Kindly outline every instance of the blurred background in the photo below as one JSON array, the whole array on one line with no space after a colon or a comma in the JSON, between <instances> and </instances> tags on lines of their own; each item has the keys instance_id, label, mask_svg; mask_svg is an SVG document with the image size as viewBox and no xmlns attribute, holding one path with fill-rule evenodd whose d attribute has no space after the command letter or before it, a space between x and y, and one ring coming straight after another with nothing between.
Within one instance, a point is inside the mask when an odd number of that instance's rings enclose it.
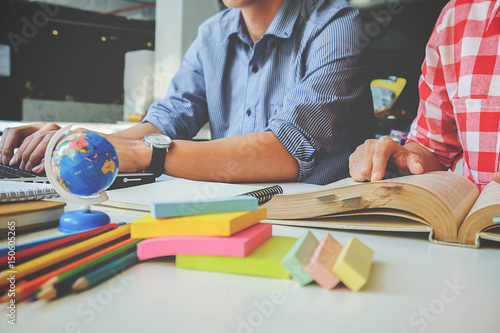
<instances>
[{"instance_id":1,"label":"blurred background","mask_svg":"<svg viewBox=\"0 0 500 333\"><path fill-rule=\"evenodd\" d=\"M0 120L18 121L131 122L140 120L151 102L164 96L170 80L180 64L184 53L195 37L199 24L225 7L220 0L82 0L10 1L0 0ZM439 13L449 0L350 0L359 9L365 23L365 43L370 42L372 51L372 78L394 83L397 78L405 78L404 89L389 96L389 103L384 99L382 109L376 110L380 134L395 129L404 131L415 115L418 103L417 85L426 44ZM379 91L375 91L374 98L380 98Z\"/></svg>"}]
</instances>

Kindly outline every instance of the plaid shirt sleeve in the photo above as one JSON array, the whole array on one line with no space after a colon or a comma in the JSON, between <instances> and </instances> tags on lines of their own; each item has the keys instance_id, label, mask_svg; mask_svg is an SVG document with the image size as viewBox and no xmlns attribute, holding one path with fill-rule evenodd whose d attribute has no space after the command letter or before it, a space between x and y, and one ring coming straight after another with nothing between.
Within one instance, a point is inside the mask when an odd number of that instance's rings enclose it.
<instances>
[{"instance_id":1,"label":"plaid shirt sleeve","mask_svg":"<svg viewBox=\"0 0 500 333\"><path fill-rule=\"evenodd\" d=\"M411 126L408 142L415 142L432 151L442 165L449 168L453 165L454 161L462 156L462 148L457 129L452 103L450 99L448 87L451 83L449 72L455 64L454 59L450 59L450 51L454 49L453 41L453 21L449 19L448 15L451 3L442 11L426 48L426 54L422 69L422 73L419 83L419 91L420 101L417 115ZM447 52L445 60L442 51ZM456 86L456 74L453 79Z\"/></svg>"}]
</instances>

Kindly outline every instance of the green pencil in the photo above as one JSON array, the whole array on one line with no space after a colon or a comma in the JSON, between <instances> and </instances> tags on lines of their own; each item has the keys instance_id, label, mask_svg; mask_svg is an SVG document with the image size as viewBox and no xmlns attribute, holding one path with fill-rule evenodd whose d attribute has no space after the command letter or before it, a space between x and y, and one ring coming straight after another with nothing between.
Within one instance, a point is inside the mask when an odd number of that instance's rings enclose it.
<instances>
[{"instance_id":1,"label":"green pencil","mask_svg":"<svg viewBox=\"0 0 500 333\"><path fill-rule=\"evenodd\" d=\"M78 278L73 285L72 288L73 291L82 291L91 287L98 284L104 280L116 274L133 265L138 262L137 252L135 251L131 253L92 272L85 276Z\"/></svg>"},{"instance_id":2,"label":"green pencil","mask_svg":"<svg viewBox=\"0 0 500 333\"><path fill-rule=\"evenodd\" d=\"M103 265L105 265L118 257L125 255L128 251L133 250L142 239L138 239L124 246L80 266L70 270L48 280L41 288L37 294L37 298L48 300L68 294L71 290L71 286L78 278L98 269Z\"/></svg>"}]
</instances>

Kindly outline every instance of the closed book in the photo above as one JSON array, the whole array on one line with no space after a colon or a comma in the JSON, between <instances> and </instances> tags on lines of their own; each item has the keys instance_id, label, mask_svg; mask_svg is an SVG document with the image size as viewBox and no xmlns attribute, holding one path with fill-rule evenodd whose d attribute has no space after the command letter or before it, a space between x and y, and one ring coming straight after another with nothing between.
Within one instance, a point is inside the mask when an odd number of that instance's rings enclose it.
<instances>
[{"instance_id":1,"label":"closed book","mask_svg":"<svg viewBox=\"0 0 500 333\"><path fill-rule=\"evenodd\" d=\"M58 225L60 216L64 213L64 206L67 205L63 202L42 200L32 201L12 203L6 203L0 204L0 232L13 231L18 231L22 230L56 226Z\"/></svg>"}]
</instances>

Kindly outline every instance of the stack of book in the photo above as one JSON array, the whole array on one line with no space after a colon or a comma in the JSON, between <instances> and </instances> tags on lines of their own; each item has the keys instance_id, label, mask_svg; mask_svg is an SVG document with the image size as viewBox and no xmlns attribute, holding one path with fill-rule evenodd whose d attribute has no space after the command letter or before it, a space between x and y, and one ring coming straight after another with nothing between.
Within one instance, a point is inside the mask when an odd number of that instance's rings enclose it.
<instances>
[{"instance_id":1,"label":"stack of book","mask_svg":"<svg viewBox=\"0 0 500 333\"><path fill-rule=\"evenodd\" d=\"M28 183L12 181L0 181L0 232L6 234L13 231L22 232L35 231L44 228L54 227L58 225L60 216L64 213L65 202L42 200L53 198L59 196L50 184Z\"/></svg>"}]
</instances>

